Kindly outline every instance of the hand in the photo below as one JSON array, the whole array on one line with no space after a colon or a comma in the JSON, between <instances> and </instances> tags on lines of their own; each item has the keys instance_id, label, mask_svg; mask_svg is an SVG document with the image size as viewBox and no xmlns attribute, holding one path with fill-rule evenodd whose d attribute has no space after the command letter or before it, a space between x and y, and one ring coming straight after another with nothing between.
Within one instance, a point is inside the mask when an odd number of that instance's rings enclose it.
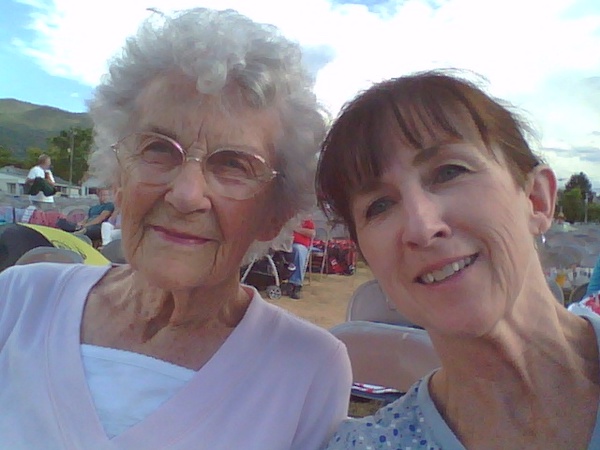
<instances>
[{"instance_id":1,"label":"hand","mask_svg":"<svg viewBox=\"0 0 600 450\"><path fill-rule=\"evenodd\" d=\"M45 180L49 182L52 185L56 184L55 183L54 177L50 171L45 171Z\"/></svg>"}]
</instances>

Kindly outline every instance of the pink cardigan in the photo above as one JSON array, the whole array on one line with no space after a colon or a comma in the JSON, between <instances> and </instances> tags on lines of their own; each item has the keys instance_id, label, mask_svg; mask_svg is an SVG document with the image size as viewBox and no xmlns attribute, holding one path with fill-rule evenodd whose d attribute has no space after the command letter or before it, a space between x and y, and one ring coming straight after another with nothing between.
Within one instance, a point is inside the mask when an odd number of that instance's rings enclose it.
<instances>
[{"instance_id":1,"label":"pink cardigan","mask_svg":"<svg viewBox=\"0 0 600 450\"><path fill-rule=\"evenodd\" d=\"M85 377L80 354L80 323L85 300L90 289L105 273L108 267L43 263L6 269L0 277L0 448L13 450L38 449L126 450L147 449L207 449L308 450L320 448L346 414L351 381L350 367L345 347L326 331L301 320L266 302L256 294L243 320L209 362L178 392L144 420L111 440L107 437L98 419Z\"/></svg>"}]
</instances>

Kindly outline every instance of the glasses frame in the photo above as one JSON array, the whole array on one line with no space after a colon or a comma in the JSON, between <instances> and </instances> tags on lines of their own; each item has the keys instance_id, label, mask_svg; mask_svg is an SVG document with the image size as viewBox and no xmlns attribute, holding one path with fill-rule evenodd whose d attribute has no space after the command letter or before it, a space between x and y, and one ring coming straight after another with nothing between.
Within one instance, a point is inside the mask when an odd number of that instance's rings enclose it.
<instances>
[{"instance_id":1,"label":"glasses frame","mask_svg":"<svg viewBox=\"0 0 600 450\"><path fill-rule=\"evenodd\" d=\"M179 151L182 157L181 163L176 167L181 168L188 162L191 161L200 163L204 174L206 174L206 161L214 155L224 151L239 153L251 156L264 165L267 170L264 176L252 178L259 183L256 189L250 196L242 198L233 197L220 193L226 197L240 200L252 198L259 193L263 186L281 174L278 171L273 169L268 163L264 157L247 151L231 148L219 148L213 151L208 152L201 157L189 156L187 151L179 142L172 138L161 133L150 131L140 131L131 133L115 142L111 147L120 165L122 165L122 161L120 157L120 151L125 141L135 136L151 136L166 141ZM187 149L193 148L197 141L194 141ZM163 184L167 185L173 181Z\"/></svg>"}]
</instances>

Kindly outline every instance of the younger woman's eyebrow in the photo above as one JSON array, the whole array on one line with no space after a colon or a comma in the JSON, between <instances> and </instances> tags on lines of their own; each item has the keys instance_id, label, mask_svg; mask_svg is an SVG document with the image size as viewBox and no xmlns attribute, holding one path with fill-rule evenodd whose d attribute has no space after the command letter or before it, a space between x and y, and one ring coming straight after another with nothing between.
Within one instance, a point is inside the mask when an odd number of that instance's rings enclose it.
<instances>
[{"instance_id":1,"label":"younger woman's eyebrow","mask_svg":"<svg viewBox=\"0 0 600 450\"><path fill-rule=\"evenodd\" d=\"M463 142L463 140L458 138L452 138L438 142L431 146L418 150L418 151L412 163L413 166L418 166L432 159L438 155L440 151L450 146Z\"/></svg>"},{"instance_id":2,"label":"younger woman's eyebrow","mask_svg":"<svg viewBox=\"0 0 600 450\"><path fill-rule=\"evenodd\" d=\"M383 185L383 184L379 178L371 178L365 182L361 183L360 187L356 188L353 192L351 196L353 197L362 195L367 194L376 190Z\"/></svg>"}]
</instances>

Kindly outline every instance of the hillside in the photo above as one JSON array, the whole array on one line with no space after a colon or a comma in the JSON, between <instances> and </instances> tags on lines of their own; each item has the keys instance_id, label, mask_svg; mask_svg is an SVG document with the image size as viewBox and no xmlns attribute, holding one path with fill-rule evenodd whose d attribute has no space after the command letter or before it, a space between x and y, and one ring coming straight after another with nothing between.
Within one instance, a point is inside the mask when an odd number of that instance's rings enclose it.
<instances>
[{"instance_id":1,"label":"hillside","mask_svg":"<svg viewBox=\"0 0 600 450\"><path fill-rule=\"evenodd\" d=\"M74 127L91 127L91 121L86 113L73 113L47 106L33 104L13 99L0 99L0 146L9 149L18 157L23 156L27 148L36 147L46 150L47 144L47 139L56 135L61 131Z\"/></svg>"}]
</instances>

